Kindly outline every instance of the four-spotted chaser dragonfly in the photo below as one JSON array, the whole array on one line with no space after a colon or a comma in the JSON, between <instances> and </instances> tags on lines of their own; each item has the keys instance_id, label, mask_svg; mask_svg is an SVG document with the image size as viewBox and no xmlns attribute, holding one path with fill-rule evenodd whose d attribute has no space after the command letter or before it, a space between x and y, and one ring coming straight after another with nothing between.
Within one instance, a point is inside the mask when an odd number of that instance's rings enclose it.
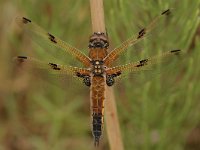
<instances>
[{"instance_id":1,"label":"four-spotted chaser dragonfly","mask_svg":"<svg viewBox=\"0 0 200 150\"><path fill-rule=\"evenodd\" d=\"M106 33L96 32L90 37L88 46L89 50L89 54L88 56L84 54L79 50L73 47L52 34L46 31L31 21L31 20L24 17L17 17L16 20L19 25L24 28L31 31L36 35L52 44L57 47L65 51L74 57L83 64L84 67L82 68L57 64L53 63L46 63L36 59L24 56L19 56L14 59L19 63L36 65L36 67L54 71L54 72L62 74L69 75L76 77L81 78L86 86L90 87L90 93L92 116L92 134L93 132L95 146L98 146L100 137L101 137L103 128L104 108L104 103L106 98L105 93L106 86L112 86L117 78L127 72L133 73L148 69L152 67L157 64L162 63L166 58L173 57L181 52L177 49L168 51L156 56L140 60L139 61L117 66L112 66L113 62L129 47L137 43L145 38L156 26L158 22L170 14L170 8L164 11L150 23L147 27L142 29L135 35L134 35L112 51L108 52L109 44L108 37Z\"/></svg>"}]
</instances>

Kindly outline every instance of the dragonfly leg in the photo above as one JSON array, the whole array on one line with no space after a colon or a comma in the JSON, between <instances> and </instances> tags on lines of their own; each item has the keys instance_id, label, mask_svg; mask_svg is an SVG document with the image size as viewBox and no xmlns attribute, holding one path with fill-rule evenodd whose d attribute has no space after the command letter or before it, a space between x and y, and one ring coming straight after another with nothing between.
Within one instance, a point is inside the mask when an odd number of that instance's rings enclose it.
<instances>
[{"instance_id":1,"label":"dragonfly leg","mask_svg":"<svg viewBox=\"0 0 200 150\"><path fill-rule=\"evenodd\" d=\"M83 82L86 86L90 86L91 85L90 76L86 75L83 77Z\"/></svg>"},{"instance_id":2,"label":"dragonfly leg","mask_svg":"<svg viewBox=\"0 0 200 150\"><path fill-rule=\"evenodd\" d=\"M79 72L78 71L76 75L81 78L83 78L83 82L86 86L90 86L91 85L90 76L88 75L82 74Z\"/></svg>"},{"instance_id":3,"label":"dragonfly leg","mask_svg":"<svg viewBox=\"0 0 200 150\"><path fill-rule=\"evenodd\" d=\"M121 72L117 72L115 73L106 75L106 83L108 86L112 86L115 82L115 79L113 79L121 74Z\"/></svg>"},{"instance_id":4,"label":"dragonfly leg","mask_svg":"<svg viewBox=\"0 0 200 150\"><path fill-rule=\"evenodd\" d=\"M115 80L113 75L107 75L106 78L106 83L108 86L112 86L114 84Z\"/></svg>"}]
</instances>

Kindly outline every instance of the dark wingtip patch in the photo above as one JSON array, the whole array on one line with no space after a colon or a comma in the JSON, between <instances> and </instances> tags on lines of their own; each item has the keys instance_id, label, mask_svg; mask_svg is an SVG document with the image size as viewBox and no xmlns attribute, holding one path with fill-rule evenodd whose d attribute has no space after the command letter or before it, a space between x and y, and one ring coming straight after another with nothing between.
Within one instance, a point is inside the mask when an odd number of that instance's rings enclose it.
<instances>
[{"instance_id":1,"label":"dark wingtip patch","mask_svg":"<svg viewBox=\"0 0 200 150\"><path fill-rule=\"evenodd\" d=\"M27 59L27 57L25 56L17 56L17 58L22 59Z\"/></svg>"},{"instance_id":2,"label":"dark wingtip patch","mask_svg":"<svg viewBox=\"0 0 200 150\"><path fill-rule=\"evenodd\" d=\"M55 40L55 36L51 35L53 34L48 33L49 39L52 41L50 42L57 43L56 38Z\"/></svg>"},{"instance_id":3,"label":"dark wingtip patch","mask_svg":"<svg viewBox=\"0 0 200 150\"><path fill-rule=\"evenodd\" d=\"M61 68L59 68L57 64L51 63L48 64L53 68L51 69L57 70L61 70Z\"/></svg>"},{"instance_id":4,"label":"dark wingtip patch","mask_svg":"<svg viewBox=\"0 0 200 150\"><path fill-rule=\"evenodd\" d=\"M23 19L23 23L26 24L31 22L31 20L24 17L21 19Z\"/></svg>"},{"instance_id":5,"label":"dark wingtip patch","mask_svg":"<svg viewBox=\"0 0 200 150\"><path fill-rule=\"evenodd\" d=\"M171 53L178 52L182 51L178 49L176 50L171 50Z\"/></svg>"},{"instance_id":6,"label":"dark wingtip patch","mask_svg":"<svg viewBox=\"0 0 200 150\"><path fill-rule=\"evenodd\" d=\"M164 11L160 14L163 15L169 15L171 13L170 9L168 9Z\"/></svg>"},{"instance_id":7,"label":"dark wingtip patch","mask_svg":"<svg viewBox=\"0 0 200 150\"><path fill-rule=\"evenodd\" d=\"M138 37L138 39L142 37L146 34L146 29L144 27L143 29L139 31L137 39Z\"/></svg>"},{"instance_id":8,"label":"dark wingtip patch","mask_svg":"<svg viewBox=\"0 0 200 150\"><path fill-rule=\"evenodd\" d=\"M28 58L25 56L17 56L16 60L20 63L22 63Z\"/></svg>"},{"instance_id":9,"label":"dark wingtip patch","mask_svg":"<svg viewBox=\"0 0 200 150\"><path fill-rule=\"evenodd\" d=\"M174 55L178 55L179 54L181 50L177 49L178 50L172 50L169 52L176 54Z\"/></svg>"}]
</instances>

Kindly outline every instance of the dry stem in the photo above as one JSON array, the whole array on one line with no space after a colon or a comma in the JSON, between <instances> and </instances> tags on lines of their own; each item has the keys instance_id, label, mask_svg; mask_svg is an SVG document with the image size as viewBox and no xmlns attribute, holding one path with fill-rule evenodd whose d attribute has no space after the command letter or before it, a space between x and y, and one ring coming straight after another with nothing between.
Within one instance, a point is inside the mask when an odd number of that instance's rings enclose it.
<instances>
[{"instance_id":1,"label":"dry stem","mask_svg":"<svg viewBox=\"0 0 200 150\"><path fill-rule=\"evenodd\" d=\"M111 150L123 150L123 145L122 143L120 130L117 112L115 100L113 90L113 88L109 87L107 87L106 90L106 100L105 104L106 106L105 114L105 120L107 132L109 143ZM92 25L92 31L95 32L106 32L105 29L104 17L103 0L90 0L91 13Z\"/></svg>"}]
</instances>

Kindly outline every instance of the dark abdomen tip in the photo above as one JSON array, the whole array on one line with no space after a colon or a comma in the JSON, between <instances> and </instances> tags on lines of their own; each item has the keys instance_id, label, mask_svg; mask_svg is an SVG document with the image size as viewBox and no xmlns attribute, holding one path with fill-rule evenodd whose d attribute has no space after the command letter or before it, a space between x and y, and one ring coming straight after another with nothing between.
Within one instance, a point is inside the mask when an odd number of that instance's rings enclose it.
<instances>
[{"instance_id":1,"label":"dark abdomen tip","mask_svg":"<svg viewBox=\"0 0 200 150\"><path fill-rule=\"evenodd\" d=\"M102 134L103 124L103 115L101 113L95 114L97 113L93 113L93 129L92 130L94 138L94 145L97 146L99 145L99 141Z\"/></svg>"}]
</instances>

